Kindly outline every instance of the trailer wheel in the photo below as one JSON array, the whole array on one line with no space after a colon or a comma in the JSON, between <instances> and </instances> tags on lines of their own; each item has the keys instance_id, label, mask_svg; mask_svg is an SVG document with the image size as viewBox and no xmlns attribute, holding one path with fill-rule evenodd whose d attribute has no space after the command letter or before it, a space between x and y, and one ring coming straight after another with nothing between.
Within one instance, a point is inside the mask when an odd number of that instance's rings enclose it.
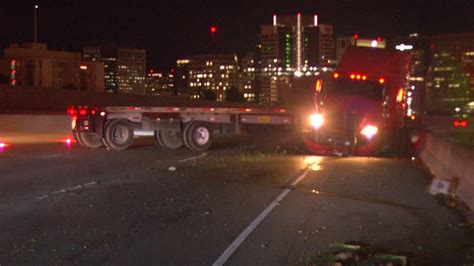
<instances>
[{"instance_id":1,"label":"trailer wheel","mask_svg":"<svg viewBox=\"0 0 474 266\"><path fill-rule=\"evenodd\" d=\"M115 120L109 122L106 126L105 131L105 140L109 148L116 150L124 150L128 148L133 144L134 132L132 127L128 121L119 119Z\"/></svg>"},{"instance_id":2,"label":"trailer wheel","mask_svg":"<svg viewBox=\"0 0 474 266\"><path fill-rule=\"evenodd\" d=\"M208 124L203 122L196 121L191 123L186 126L184 132L183 137L185 140L184 142L189 149L198 151L202 151L206 150L211 146L212 140L212 131Z\"/></svg>"},{"instance_id":3,"label":"trailer wheel","mask_svg":"<svg viewBox=\"0 0 474 266\"><path fill-rule=\"evenodd\" d=\"M87 132L75 132L74 136L80 145L84 147L95 149L102 147L104 144L101 138L91 133Z\"/></svg>"},{"instance_id":4,"label":"trailer wheel","mask_svg":"<svg viewBox=\"0 0 474 266\"><path fill-rule=\"evenodd\" d=\"M177 149L183 146L183 141L181 132L178 130L161 130L155 133L155 134L158 144L163 147L169 149L173 149L171 150Z\"/></svg>"}]
</instances>

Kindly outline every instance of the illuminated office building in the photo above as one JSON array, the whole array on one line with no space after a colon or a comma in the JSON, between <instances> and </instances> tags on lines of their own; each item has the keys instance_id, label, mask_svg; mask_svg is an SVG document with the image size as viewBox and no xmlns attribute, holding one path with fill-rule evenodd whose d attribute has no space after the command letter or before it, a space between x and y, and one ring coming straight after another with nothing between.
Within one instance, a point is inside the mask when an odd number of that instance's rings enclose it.
<instances>
[{"instance_id":1,"label":"illuminated office building","mask_svg":"<svg viewBox=\"0 0 474 266\"><path fill-rule=\"evenodd\" d=\"M237 56L230 54L208 54L206 55L197 55L189 57L189 62L187 63L188 71L188 80L189 92L192 99L200 99L205 98L205 93L211 93L215 95L217 101L224 101L226 91L232 87L238 88L238 72L239 68Z\"/></svg>"},{"instance_id":2,"label":"illuminated office building","mask_svg":"<svg viewBox=\"0 0 474 266\"><path fill-rule=\"evenodd\" d=\"M259 85L259 94L260 102L278 102L279 96L279 83L287 85L287 76L294 76L299 77L304 76L317 75L322 71L329 71L335 68L336 62L336 58L332 25L318 23L318 15L311 16L303 15L299 14L292 16L273 16L273 25L261 25L259 42L260 64L260 68L258 72L260 76Z\"/></svg>"},{"instance_id":3,"label":"illuminated office building","mask_svg":"<svg viewBox=\"0 0 474 266\"><path fill-rule=\"evenodd\" d=\"M427 106L428 110L433 111L453 112L457 107L461 108L474 99L474 32L469 33L440 35L431 37L430 42L430 46L432 58L428 72L426 85L427 87Z\"/></svg>"},{"instance_id":4,"label":"illuminated office building","mask_svg":"<svg viewBox=\"0 0 474 266\"><path fill-rule=\"evenodd\" d=\"M14 86L31 87L43 89L62 89L92 91L100 91L104 89L103 78L103 65L98 62L82 62L80 53L76 53L61 51L48 50L47 45L43 43L26 43L22 44L12 44L4 50L4 60L7 64L3 71L7 73L0 73L3 77L8 77L9 84Z\"/></svg>"},{"instance_id":5,"label":"illuminated office building","mask_svg":"<svg viewBox=\"0 0 474 266\"><path fill-rule=\"evenodd\" d=\"M147 75L146 82L146 90L147 94L156 96L161 95L171 96L174 92L174 80L175 76L173 72L164 73L156 72L152 69Z\"/></svg>"},{"instance_id":6,"label":"illuminated office building","mask_svg":"<svg viewBox=\"0 0 474 266\"><path fill-rule=\"evenodd\" d=\"M174 94L177 95L185 94L189 93L189 64L190 60L185 58L181 59L177 59L176 66L174 82Z\"/></svg>"},{"instance_id":7,"label":"illuminated office building","mask_svg":"<svg viewBox=\"0 0 474 266\"><path fill-rule=\"evenodd\" d=\"M146 52L142 49L133 49L119 48L112 46L106 46L102 47L83 47L83 59L86 61L91 61L93 62L98 60L104 64L104 69L105 91L109 93L120 93L145 94Z\"/></svg>"}]
</instances>

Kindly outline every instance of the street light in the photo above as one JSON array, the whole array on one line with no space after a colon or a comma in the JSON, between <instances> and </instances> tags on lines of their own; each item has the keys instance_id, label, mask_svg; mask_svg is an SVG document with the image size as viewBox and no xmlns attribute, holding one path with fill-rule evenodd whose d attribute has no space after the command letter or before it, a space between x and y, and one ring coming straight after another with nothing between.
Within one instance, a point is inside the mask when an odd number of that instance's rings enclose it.
<instances>
[{"instance_id":1,"label":"street light","mask_svg":"<svg viewBox=\"0 0 474 266\"><path fill-rule=\"evenodd\" d=\"M34 5L34 43L37 43L37 10L39 7L38 5Z\"/></svg>"}]
</instances>

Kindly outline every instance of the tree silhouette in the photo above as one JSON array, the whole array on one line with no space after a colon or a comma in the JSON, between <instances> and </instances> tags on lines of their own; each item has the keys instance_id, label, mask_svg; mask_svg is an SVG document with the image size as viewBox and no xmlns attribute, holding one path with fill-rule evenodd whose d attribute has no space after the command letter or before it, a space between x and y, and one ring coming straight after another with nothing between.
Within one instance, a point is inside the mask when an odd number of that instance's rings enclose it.
<instances>
[{"instance_id":1,"label":"tree silhouette","mask_svg":"<svg viewBox=\"0 0 474 266\"><path fill-rule=\"evenodd\" d=\"M217 100L217 96L216 96L215 92L209 89L202 91L202 99L206 100L210 100L215 101Z\"/></svg>"},{"instance_id":2,"label":"tree silhouette","mask_svg":"<svg viewBox=\"0 0 474 266\"><path fill-rule=\"evenodd\" d=\"M245 98L243 93L236 87L232 86L229 90L226 91L226 101L229 102L245 102Z\"/></svg>"}]
</instances>

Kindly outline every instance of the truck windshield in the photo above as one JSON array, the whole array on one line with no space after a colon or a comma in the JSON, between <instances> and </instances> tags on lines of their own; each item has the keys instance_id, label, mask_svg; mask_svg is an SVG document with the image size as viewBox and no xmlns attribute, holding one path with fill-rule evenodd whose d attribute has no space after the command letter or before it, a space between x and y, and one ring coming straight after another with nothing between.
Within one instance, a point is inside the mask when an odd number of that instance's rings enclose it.
<instances>
[{"instance_id":1,"label":"truck windshield","mask_svg":"<svg viewBox=\"0 0 474 266\"><path fill-rule=\"evenodd\" d=\"M332 80L332 82L327 82L322 90L322 93L328 96L356 96L369 99L376 100L383 100L384 90L383 85L373 81L367 81L353 80L341 78L341 79Z\"/></svg>"}]
</instances>

